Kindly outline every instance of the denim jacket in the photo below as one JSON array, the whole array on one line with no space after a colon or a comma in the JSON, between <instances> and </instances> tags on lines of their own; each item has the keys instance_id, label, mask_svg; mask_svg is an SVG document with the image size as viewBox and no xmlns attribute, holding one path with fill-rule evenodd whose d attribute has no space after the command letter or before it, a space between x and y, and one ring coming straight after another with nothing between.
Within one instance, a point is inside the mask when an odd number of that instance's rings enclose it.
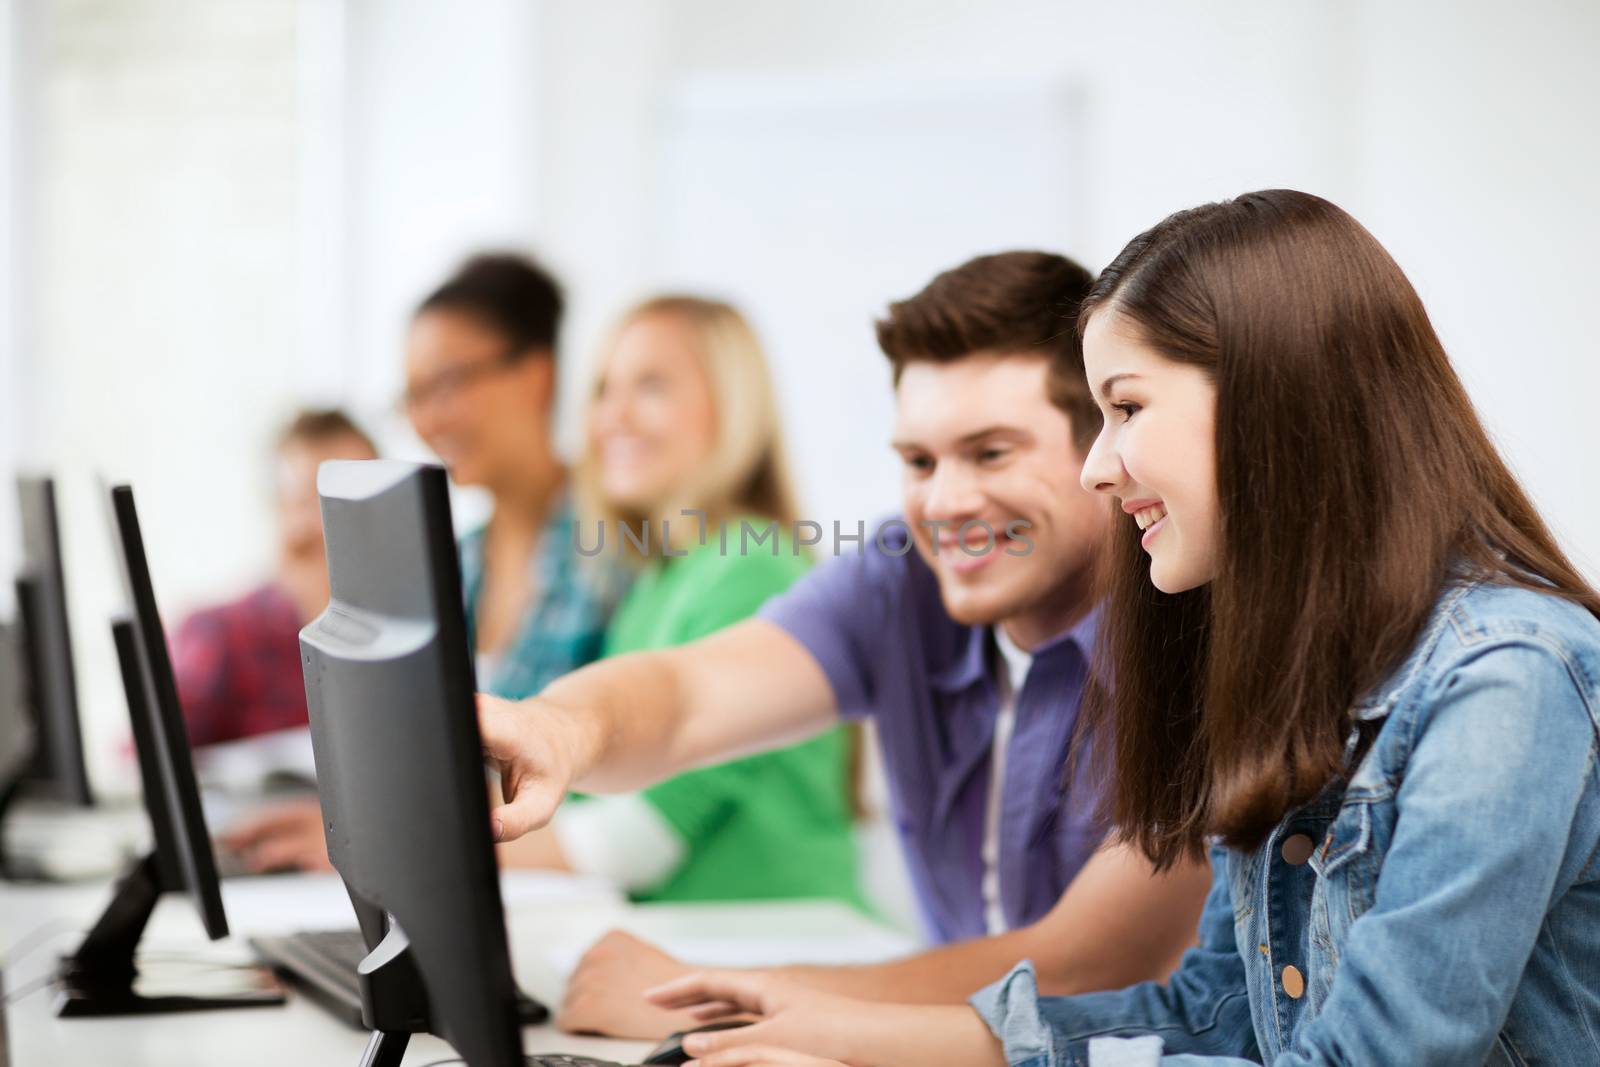
<instances>
[{"instance_id":1,"label":"denim jacket","mask_svg":"<svg viewBox=\"0 0 1600 1067\"><path fill-rule=\"evenodd\" d=\"M1600 785L1597 781L1597 739L1600 735L1600 623L1577 605L1539 592L1490 583L1448 586L1410 656L1390 678L1355 706L1346 777L1284 819L1257 850L1212 849L1213 885L1202 915L1199 941L1167 983L1062 998L1040 997L1028 962L972 999L1016 1067L1199 1067L1263 1063L1283 1067L1449 1067L1600 1064Z\"/></svg>"}]
</instances>

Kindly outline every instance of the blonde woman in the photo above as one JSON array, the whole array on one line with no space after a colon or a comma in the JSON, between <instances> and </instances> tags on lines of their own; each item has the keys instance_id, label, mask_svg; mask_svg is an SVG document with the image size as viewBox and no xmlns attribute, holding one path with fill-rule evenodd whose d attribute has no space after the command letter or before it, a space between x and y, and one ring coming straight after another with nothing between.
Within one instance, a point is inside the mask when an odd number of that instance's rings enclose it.
<instances>
[{"instance_id":1,"label":"blonde woman","mask_svg":"<svg viewBox=\"0 0 1600 1067\"><path fill-rule=\"evenodd\" d=\"M767 598L786 589L809 565L788 536L796 515L767 366L756 336L743 317L727 304L691 296L667 296L645 302L625 313L602 352L588 416L586 449L576 479L583 520L576 539L580 551L629 558L639 572L606 632L604 655L685 644L752 615ZM594 798L565 806L549 832L501 847L507 862L562 867L609 876L641 901L824 897L859 902L852 831L849 739L840 727L792 748L691 772L633 795Z\"/></svg>"}]
</instances>

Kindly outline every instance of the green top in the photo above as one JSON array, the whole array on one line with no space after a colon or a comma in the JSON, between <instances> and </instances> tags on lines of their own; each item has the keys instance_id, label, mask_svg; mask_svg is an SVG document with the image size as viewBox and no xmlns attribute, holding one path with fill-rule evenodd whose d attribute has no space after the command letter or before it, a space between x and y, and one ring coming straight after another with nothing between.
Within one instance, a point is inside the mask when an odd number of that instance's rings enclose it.
<instances>
[{"instance_id":1,"label":"green top","mask_svg":"<svg viewBox=\"0 0 1600 1067\"><path fill-rule=\"evenodd\" d=\"M642 794L680 834L687 846L685 860L661 885L633 894L637 900L665 901L829 897L863 905L857 879L849 772L849 737L842 725L799 745L682 774L647 790ZM610 622L604 645L604 656L682 645L752 616L765 600L787 588L810 564L783 542L774 556L766 545L743 555L719 552L715 538L703 547L691 547L684 558L654 559L635 581Z\"/></svg>"}]
</instances>

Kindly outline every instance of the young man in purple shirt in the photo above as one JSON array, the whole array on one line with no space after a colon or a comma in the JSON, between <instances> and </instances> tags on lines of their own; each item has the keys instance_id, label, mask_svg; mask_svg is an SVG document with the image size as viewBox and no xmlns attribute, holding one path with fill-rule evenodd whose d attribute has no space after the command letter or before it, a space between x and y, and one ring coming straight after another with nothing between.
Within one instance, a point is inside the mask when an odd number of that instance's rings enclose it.
<instances>
[{"instance_id":1,"label":"young man in purple shirt","mask_svg":"<svg viewBox=\"0 0 1600 1067\"><path fill-rule=\"evenodd\" d=\"M1100 424L1085 383L1073 318L1092 277L1060 255L1015 252L978 258L935 278L920 294L891 306L877 333L894 371L897 410L892 443L903 462L902 514L858 541L823 547L838 552L751 619L687 647L608 660L567 676L521 704L479 697L485 746L512 799L494 813L500 837L514 838L544 823L569 787L593 791L631 790L695 766L794 741L846 717L871 717L877 725L893 811L928 934L941 948L877 966L785 968L786 976L829 991L885 1000L957 1003L1025 958L1033 959L1046 991L1065 994L1166 977L1190 942L1210 876L1190 866L1157 876L1141 858L1106 839L1086 772L1068 764L1069 743L1089 665L1094 626L1090 570L1107 524L1106 504L1078 486L1082 459ZM564 1027L645 1038L685 1023L642 1002L641 991L689 968L628 934L612 933L591 949L570 981L560 1021Z\"/></svg>"}]
</instances>

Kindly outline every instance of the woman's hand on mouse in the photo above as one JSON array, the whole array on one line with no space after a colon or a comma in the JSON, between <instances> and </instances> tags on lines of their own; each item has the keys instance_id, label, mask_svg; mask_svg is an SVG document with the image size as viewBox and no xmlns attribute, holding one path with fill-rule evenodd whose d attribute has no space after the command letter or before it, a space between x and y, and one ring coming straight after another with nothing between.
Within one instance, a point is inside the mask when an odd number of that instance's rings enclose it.
<instances>
[{"instance_id":1,"label":"woman's hand on mouse","mask_svg":"<svg viewBox=\"0 0 1600 1067\"><path fill-rule=\"evenodd\" d=\"M701 1024L744 1014L760 1015L761 1020L746 1027L685 1035L683 1049L704 1067L743 1067L767 1063L798 1067L817 1067L821 1064L851 1063L854 1042L875 1010L885 1006L803 988L766 975L729 971L699 971L646 991L645 997L658 1008L687 1011Z\"/></svg>"},{"instance_id":2,"label":"woman's hand on mouse","mask_svg":"<svg viewBox=\"0 0 1600 1067\"><path fill-rule=\"evenodd\" d=\"M675 980L647 992L646 997L659 1008L690 1011L702 1023L744 1014L760 1015L761 1021L741 1028L685 1035L683 1046L697 1067L835 1067L1006 1067L1003 1047L980 1016L968 1005L900 1005L866 1001L817 991L763 974L733 971L702 971Z\"/></svg>"}]
</instances>

